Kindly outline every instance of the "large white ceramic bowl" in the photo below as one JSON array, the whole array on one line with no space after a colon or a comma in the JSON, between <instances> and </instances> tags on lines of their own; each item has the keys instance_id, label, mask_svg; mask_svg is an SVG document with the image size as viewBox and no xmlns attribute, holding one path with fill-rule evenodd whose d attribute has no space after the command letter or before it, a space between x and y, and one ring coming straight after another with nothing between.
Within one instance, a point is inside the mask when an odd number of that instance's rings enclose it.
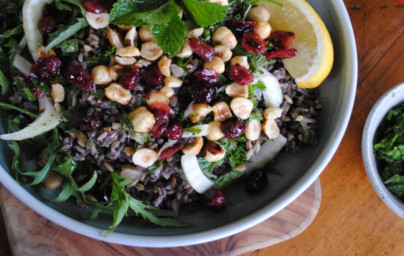
<instances>
[{"instance_id":1,"label":"large white ceramic bowl","mask_svg":"<svg viewBox=\"0 0 404 256\"><path fill-rule=\"evenodd\" d=\"M108 216L102 216L95 220L83 220L86 215L85 211L79 208L72 202L61 204L54 204L41 199L34 190L20 186L9 174L9 169L11 154L5 142L0 142L0 181L5 186L17 197L23 202L37 212L52 221L66 228L86 236L115 243L147 247L162 247L181 246L206 242L222 238L247 229L261 222L275 214L294 200L314 182L332 158L345 132L351 113L356 89L357 75L357 55L354 37L348 13L342 0L308 0L323 19L331 35L335 50L335 62L332 72L320 88L320 100L323 106L320 118L318 134L319 143L313 147L309 147L298 153L282 153L275 162L275 167L283 172L282 176L272 174L270 184L263 192L256 196L252 196L246 193L242 185L232 187L227 190L229 205L225 210L219 213L207 211L181 214L180 219L195 223L194 228L163 228L150 225L132 218L124 221L117 230L107 238L103 237L102 233L111 224L112 218ZM4 120L4 113L0 112L0 116Z\"/></svg>"},{"instance_id":2,"label":"large white ceramic bowl","mask_svg":"<svg viewBox=\"0 0 404 256\"><path fill-rule=\"evenodd\" d=\"M389 208L399 216L404 219L404 202L403 202L389 190L385 186L380 176L373 150L375 137L377 130L382 122L386 117L388 111L393 108L403 103L404 103L404 82L392 88L382 95L372 108L367 118L364 128L362 138L362 153L364 165L369 179L379 197Z\"/></svg>"}]
</instances>

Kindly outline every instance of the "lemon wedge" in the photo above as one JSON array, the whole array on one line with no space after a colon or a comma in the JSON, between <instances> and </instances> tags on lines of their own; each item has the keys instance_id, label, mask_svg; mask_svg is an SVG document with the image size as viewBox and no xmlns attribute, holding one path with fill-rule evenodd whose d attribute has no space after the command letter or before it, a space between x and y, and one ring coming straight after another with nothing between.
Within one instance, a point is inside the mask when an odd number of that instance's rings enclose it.
<instances>
[{"instance_id":1,"label":"lemon wedge","mask_svg":"<svg viewBox=\"0 0 404 256\"><path fill-rule=\"evenodd\" d=\"M299 88L314 88L318 86L323 82L330 72L332 68L334 59L334 52L331 38L327 29L320 17L312 7L305 0L276 0L284 5L282 8L265 3L261 3L269 10L271 17L269 21L273 31L278 30L282 30L294 32L296 36L291 47L296 48L298 52L295 57L283 60L284 66L295 79Z\"/></svg>"}]
</instances>

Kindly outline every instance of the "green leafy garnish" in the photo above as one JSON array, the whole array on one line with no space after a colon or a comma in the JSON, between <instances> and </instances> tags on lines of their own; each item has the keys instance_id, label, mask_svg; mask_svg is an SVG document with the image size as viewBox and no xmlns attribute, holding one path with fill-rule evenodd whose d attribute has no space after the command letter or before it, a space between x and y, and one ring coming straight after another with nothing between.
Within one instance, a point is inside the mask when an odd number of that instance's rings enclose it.
<instances>
[{"instance_id":1,"label":"green leafy garnish","mask_svg":"<svg viewBox=\"0 0 404 256\"><path fill-rule=\"evenodd\" d=\"M84 28L88 26L88 24L85 18L78 18L76 23L60 31L59 30L51 34L50 36L52 39L48 44L46 48L46 52L53 48L57 46L74 35L79 31Z\"/></svg>"},{"instance_id":2,"label":"green leafy garnish","mask_svg":"<svg viewBox=\"0 0 404 256\"><path fill-rule=\"evenodd\" d=\"M146 205L140 201L130 196L125 190L125 186L133 181L111 172L112 183L111 203L112 203L114 209L113 212L113 225L111 226L106 234L107 235L115 230L118 225L122 222L124 216L133 211L135 215L140 216L146 219L155 224L162 226L190 227L192 224L177 220L168 218L159 218L159 216L172 216L175 214L173 212L162 210L149 205Z\"/></svg>"},{"instance_id":3,"label":"green leafy garnish","mask_svg":"<svg viewBox=\"0 0 404 256\"><path fill-rule=\"evenodd\" d=\"M84 7L81 2L82 1L76 0L55 0L55 4L57 9L63 11L70 11L73 9L68 5L67 5L62 2L66 2L74 5L80 8L80 10L84 18L86 11Z\"/></svg>"},{"instance_id":4,"label":"green leafy garnish","mask_svg":"<svg viewBox=\"0 0 404 256\"><path fill-rule=\"evenodd\" d=\"M404 200L404 128L404 104L388 111L384 123L379 127L377 132L374 147L374 155L379 167L380 175L387 188L391 190L396 195Z\"/></svg>"},{"instance_id":5,"label":"green leafy garnish","mask_svg":"<svg viewBox=\"0 0 404 256\"><path fill-rule=\"evenodd\" d=\"M185 11L188 12L196 24L201 27L207 27L215 24L223 20L226 15L228 10L228 6L223 6L219 4L204 1L192 0L182 0L185 7Z\"/></svg>"},{"instance_id":6,"label":"green leafy garnish","mask_svg":"<svg viewBox=\"0 0 404 256\"><path fill-rule=\"evenodd\" d=\"M150 29L154 36L158 44L163 50L165 52L172 56L173 56L181 49L186 33L186 29L185 25L181 20L178 15L174 15L171 20L167 23L163 24L156 24L151 26Z\"/></svg>"},{"instance_id":7,"label":"green leafy garnish","mask_svg":"<svg viewBox=\"0 0 404 256\"><path fill-rule=\"evenodd\" d=\"M0 80L1 92L4 96L8 91L9 87L9 83L11 83L9 81L1 70L0 71Z\"/></svg>"},{"instance_id":8,"label":"green leafy garnish","mask_svg":"<svg viewBox=\"0 0 404 256\"><path fill-rule=\"evenodd\" d=\"M71 39L63 42L60 47L61 47L61 49L64 54L68 54L77 52L79 48L77 39Z\"/></svg>"},{"instance_id":9,"label":"green leafy garnish","mask_svg":"<svg viewBox=\"0 0 404 256\"><path fill-rule=\"evenodd\" d=\"M14 105L3 102L0 102L0 107L4 108L9 109L15 110L32 117L35 118L38 116L38 115L31 112L27 110L21 108Z\"/></svg>"}]
</instances>

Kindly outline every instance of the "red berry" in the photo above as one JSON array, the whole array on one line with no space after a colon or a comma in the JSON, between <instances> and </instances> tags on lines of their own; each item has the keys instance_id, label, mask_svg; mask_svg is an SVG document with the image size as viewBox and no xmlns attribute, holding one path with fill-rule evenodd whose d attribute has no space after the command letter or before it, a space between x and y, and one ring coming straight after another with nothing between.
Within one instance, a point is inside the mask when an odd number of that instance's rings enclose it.
<instances>
[{"instance_id":1,"label":"red berry","mask_svg":"<svg viewBox=\"0 0 404 256\"><path fill-rule=\"evenodd\" d=\"M96 13L97 14L105 12L109 12L112 8L115 1L113 0L85 0L83 4L84 8L88 11L92 13Z\"/></svg>"},{"instance_id":2,"label":"red berry","mask_svg":"<svg viewBox=\"0 0 404 256\"><path fill-rule=\"evenodd\" d=\"M219 75L215 70L211 69L202 69L204 70L195 71L193 74L193 75L202 80L207 82L208 83L213 85L219 83L220 80Z\"/></svg>"},{"instance_id":3,"label":"red berry","mask_svg":"<svg viewBox=\"0 0 404 256\"><path fill-rule=\"evenodd\" d=\"M295 37L295 35L293 32L283 31L273 31L270 36L267 40L267 41L271 42L274 48L286 49L290 48L292 44Z\"/></svg>"},{"instance_id":4,"label":"red berry","mask_svg":"<svg viewBox=\"0 0 404 256\"><path fill-rule=\"evenodd\" d=\"M184 130L182 123L176 120L175 120L171 122L167 128L164 133L167 138L171 140L177 140L181 138L183 134Z\"/></svg>"},{"instance_id":5,"label":"red berry","mask_svg":"<svg viewBox=\"0 0 404 256\"><path fill-rule=\"evenodd\" d=\"M226 138L230 139L234 139L240 136L245 133L247 126L245 122L241 120L229 119L228 119L221 124L221 130Z\"/></svg>"},{"instance_id":6,"label":"red berry","mask_svg":"<svg viewBox=\"0 0 404 256\"><path fill-rule=\"evenodd\" d=\"M149 88L155 90L156 90L160 89L163 85L163 75L158 67L156 63L155 63L148 66L142 70L141 75L141 82L151 87Z\"/></svg>"},{"instance_id":7,"label":"red berry","mask_svg":"<svg viewBox=\"0 0 404 256\"><path fill-rule=\"evenodd\" d=\"M39 79L44 79L49 77L53 75L59 75L60 72L61 62L56 56L51 55L51 56L39 58L36 62L31 68L29 75L29 77Z\"/></svg>"},{"instance_id":8,"label":"red berry","mask_svg":"<svg viewBox=\"0 0 404 256\"><path fill-rule=\"evenodd\" d=\"M288 48L290 49L280 49L270 52L265 53L264 55L266 59L266 60L277 59L282 59L295 57L297 54L297 50L293 48Z\"/></svg>"},{"instance_id":9,"label":"red berry","mask_svg":"<svg viewBox=\"0 0 404 256\"><path fill-rule=\"evenodd\" d=\"M164 133L169 123L170 119L167 113L166 113L162 111L155 111L154 114L156 120L152 128L149 133L150 133L150 135L156 138L160 138Z\"/></svg>"},{"instance_id":10,"label":"red berry","mask_svg":"<svg viewBox=\"0 0 404 256\"><path fill-rule=\"evenodd\" d=\"M222 210L226 207L227 203L225 197L224 198L224 193L220 190L216 189L212 189L208 191L207 191L204 196L204 200L206 207L207 207L213 210Z\"/></svg>"},{"instance_id":11,"label":"red berry","mask_svg":"<svg viewBox=\"0 0 404 256\"><path fill-rule=\"evenodd\" d=\"M194 38L192 38L189 43L192 50L195 53L205 61L212 61L215 57L215 52L213 47L204 42L200 39Z\"/></svg>"},{"instance_id":12,"label":"red berry","mask_svg":"<svg viewBox=\"0 0 404 256\"><path fill-rule=\"evenodd\" d=\"M43 16L38 23L38 28L40 33L45 34L53 32L56 30L56 22L54 18L50 16Z\"/></svg>"},{"instance_id":13,"label":"red berry","mask_svg":"<svg viewBox=\"0 0 404 256\"><path fill-rule=\"evenodd\" d=\"M234 19L227 22L226 26L235 34L235 35L240 36L244 33L248 32L252 32L256 30L257 28L257 23L252 21L246 21Z\"/></svg>"},{"instance_id":14,"label":"red berry","mask_svg":"<svg viewBox=\"0 0 404 256\"><path fill-rule=\"evenodd\" d=\"M264 170L257 169L257 170L252 171L249 175L247 179L247 181L245 185L246 190L251 193L257 193L263 190L267 184L268 182L268 178Z\"/></svg>"},{"instance_id":15,"label":"red berry","mask_svg":"<svg viewBox=\"0 0 404 256\"><path fill-rule=\"evenodd\" d=\"M152 112L161 111L165 113L171 118L175 117L174 116L174 112L171 107L165 104L161 103L153 103L149 105L149 107Z\"/></svg>"},{"instance_id":16,"label":"red berry","mask_svg":"<svg viewBox=\"0 0 404 256\"><path fill-rule=\"evenodd\" d=\"M165 149L159 154L158 159L158 160L162 160L167 158L171 156L183 148L184 148L184 145L180 143L181 144L176 144L173 146Z\"/></svg>"},{"instance_id":17,"label":"red berry","mask_svg":"<svg viewBox=\"0 0 404 256\"><path fill-rule=\"evenodd\" d=\"M121 77L120 82L123 87L128 90L130 90L134 89L137 85L139 81L140 77L140 72L138 67L134 65L130 65L132 66L125 66L121 72Z\"/></svg>"},{"instance_id":18,"label":"red berry","mask_svg":"<svg viewBox=\"0 0 404 256\"><path fill-rule=\"evenodd\" d=\"M208 84L203 83L199 83L199 84L192 85L191 92L191 96L193 100L197 103L209 103L215 100L217 92L215 87Z\"/></svg>"},{"instance_id":19,"label":"red berry","mask_svg":"<svg viewBox=\"0 0 404 256\"><path fill-rule=\"evenodd\" d=\"M73 64L69 64L67 68L66 75L66 80L70 83L77 85L83 90L85 91L89 91L93 89L95 87L92 79L89 73L85 68L80 65Z\"/></svg>"},{"instance_id":20,"label":"red berry","mask_svg":"<svg viewBox=\"0 0 404 256\"><path fill-rule=\"evenodd\" d=\"M265 52L267 49L265 41L258 35L252 32L246 32L248 33L244 33L242 38L241 45L244 49L251 53L252 53L256 54Z\"/></svg>"},{"instance_id":21,"label":"red berry","mask_svg":"<svg viewBox=\"0 0 404 256\"><path fill-rule=\"evenodd\" d=\"M230 76L232 80L241 85L246 85L252 83L254 80L254 78L251 72L246 68L237 64L237 65L231 67L230 72Z\"/></svg>"}]
</instances>

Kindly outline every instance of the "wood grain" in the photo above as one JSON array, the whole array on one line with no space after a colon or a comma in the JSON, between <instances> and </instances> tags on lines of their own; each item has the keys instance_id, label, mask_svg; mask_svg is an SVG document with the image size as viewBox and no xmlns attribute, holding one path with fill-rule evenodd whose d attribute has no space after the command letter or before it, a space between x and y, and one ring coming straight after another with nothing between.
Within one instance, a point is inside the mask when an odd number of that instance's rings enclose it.
<instances>
[{"instance_id":1,"label":"wood grain","mask_svg":"<svg viewBox=\"0 0 404 256\"><path fill-rule=\"evenodd\" d=\"M140 255L144 256L163 255L167 256L186 255L238 255L242 253L249 252L269 246L291 238L299 234L310 225L318 211L321 199L321 187L318 180L293 202L280 212L268 220L250 229L227 238L212 242L193 246L170 248L145 248L125 246L108 243L85 237L67 230L51 222L35 213L8 192L4 187L0 187L0 201L4 214L11 247L14 255L34 256L39 255L43 256L66 255L84 256L93 255L99 256L106 255Z\"/></svg>"}]
</instances>

